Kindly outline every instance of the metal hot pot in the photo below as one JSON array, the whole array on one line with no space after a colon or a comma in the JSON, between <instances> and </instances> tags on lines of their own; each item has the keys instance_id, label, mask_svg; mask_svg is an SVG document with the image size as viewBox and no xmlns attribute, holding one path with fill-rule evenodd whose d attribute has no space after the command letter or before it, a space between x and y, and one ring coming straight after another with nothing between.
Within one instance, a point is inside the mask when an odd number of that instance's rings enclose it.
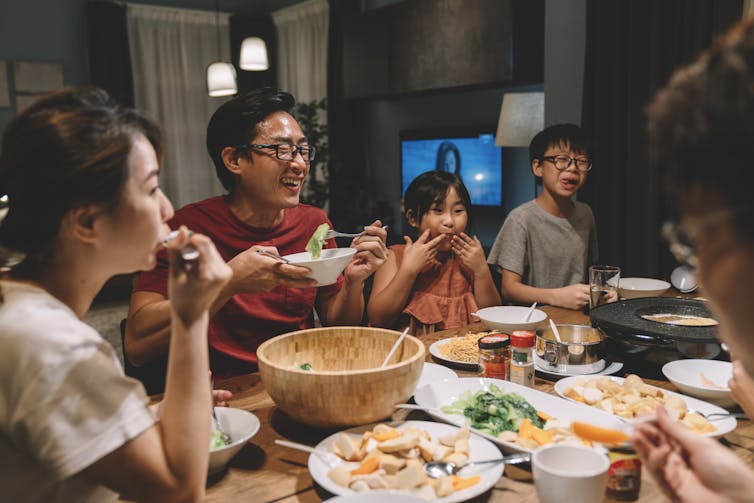
<instances>
[{"instance_id":1,"label":"metal hot pot","mask_svg":"<svg viewBox=\"0 0 754 503\"><path fill-rule=\"evenodd\" d=\"M600 330L587 325L559 325L557 326L562 342L557 341L552 329L548 327L537 330L535 357L537 365L544 370L566 374L590 374L602 371L605 367L604 347L605 334Z\"/></svg>"},{"instance_id":2,"label":"metal hot pot","mask_svg":"<svg viewBox=\"0 0 754 503\"><path fill-rule=\"evenodd\" d=\"M602 330L625 356L640 355L644 353L656 353L655 349L666 350L668 361L680 357L703 358L714 358L721 353L721 347L716 335L717 326L680 326L643 319L644 315L669 314L714 318L703 301L692 299L665 297L647 297L627 300L603 305L591 310L590 315L592 325Z\"/></svg>"}]
</instances>

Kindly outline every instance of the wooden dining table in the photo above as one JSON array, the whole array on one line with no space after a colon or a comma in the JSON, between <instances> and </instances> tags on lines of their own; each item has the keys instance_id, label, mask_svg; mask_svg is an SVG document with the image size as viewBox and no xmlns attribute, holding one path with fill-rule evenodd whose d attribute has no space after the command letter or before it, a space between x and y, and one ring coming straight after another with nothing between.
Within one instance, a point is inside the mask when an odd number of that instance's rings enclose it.
<instances>
[{"instance_id":1,"label":"wooden dining table","mask_svg":"<svg viewBox=\"0 0 754 503\"><path fill-rule=\"evenodd\" d=\"M217 382L215 386L234 392L228 406L244 409L253 413L259 418L261 426L258 432L231 462L224 472L208 477L205 501L216 502L246 501L263 502L319 502L334 496L314 482L307 467L308 454L277 445L275 439L285 439L313 446L335 432L315 429L296 422L278 409L266 391L258 372ZM471 500L481 502L538 502L531 471L517 466L506 466L504 476L500 478L493 488ZM754 468L754 427L749 420L740 420L736 429L719 440ZM589 324L588 316L581 312L548 306L542 308L557 324ZM478 323L464 327L437 332L421 337L427 348L435 341L449 337L484 330L483 326ZM644 469L638 502L664 501L664 496ZM677 391L671 383L663 379L647 378L641 374L643 370L624 367L618 375L634 371L648 383L670 390ZM554 395L554 382L537 376L535 380L535 389ZM422 411L411 411L407 418L421 420L433 420ZM460 377L477 375L471 371L457 370ZM427 350L426 361L433 362L432 356ZM605 501L615 501L606 496Z\"/></svg>"}]
</instances>

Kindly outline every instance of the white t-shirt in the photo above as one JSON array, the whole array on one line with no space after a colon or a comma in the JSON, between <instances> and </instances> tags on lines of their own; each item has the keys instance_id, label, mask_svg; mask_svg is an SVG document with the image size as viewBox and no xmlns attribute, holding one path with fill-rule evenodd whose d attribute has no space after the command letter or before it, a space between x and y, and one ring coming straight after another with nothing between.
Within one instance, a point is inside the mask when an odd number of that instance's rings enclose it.
<instances>
[{"instance_id":1,"label":"white t-shirt","mask_svg":"<svg viewBox=\"0 0 754 503\"><path fill-rule=\"evenodd\" d=\"M558 288L577 283L587 283L588 267L596 262L598 253L595 220L590 207L582 202L576 200L573 214L568 218L559 218L547 212L532 200L512 210L506 219L492 247L487 262L520 275L524 284L539 288Z\"/></svg>"},{"instance_id":2,"label":"white t-shirt","mask_svg":"<svg viewBox=\"0 0 754 503\"><path fill-rule=\"evenodd\" d=\"M79 320L67 306L40 288L20 283L0 281L3 299L0 306L0 496L3 501L61 502L108 501L117 499L117 494L83 477L81 471L155 424L156 418L147 406L148 399L141 383L124 375L115 351L93 328Z\"/></svg>"}]
</instances>

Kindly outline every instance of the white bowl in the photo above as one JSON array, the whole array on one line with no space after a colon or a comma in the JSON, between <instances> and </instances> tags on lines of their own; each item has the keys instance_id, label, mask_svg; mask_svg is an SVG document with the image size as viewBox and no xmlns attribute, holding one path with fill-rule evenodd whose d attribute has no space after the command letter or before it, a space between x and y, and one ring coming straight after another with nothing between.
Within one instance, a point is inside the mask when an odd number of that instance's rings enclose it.
<instances>
[{"instance_id":1,"label":"white bowl","mask_svg":"<svg viewBox=\"0 0 754 503\"><path fill-rule=\"evenodd\" d=\"M670 288L671 284L665 281L655 279L634 277L632 278L621 278L619 281L619 294L621 298L628 299L647 297L653 297L660 296Z\"/></svg>"},{"instance_id":2,"label":"white bowl","mask_svg":"<svg viewBox=\"0 0 754 503\"><path fill-rule=\"evenodd\" d=\"M728 387L728 381L732 375L732 364L728 362L702 359L683 359L667 363L662 368L663 374L683 393L704 400L722 407L732 407L737 404L732 397L731 391ZM703 384L702 374L719 387L713 387Z\"/></svg>"},{"instance_id":3,"label":"white bowl","mask_svg":"<svg viewBox=\"0 0 754 503\"><path fill-rule=\"evenodd\" d=\"M697 284L695 270L689 266L685 265L677 267L672 271L670 279L673 286L682 293L689 293L697 289Z\"/></svg>"},{"instance_id":4,"label":"white bowl","mask_svg":"<svg viewBox=\"0 0 754 503\"><path fill-rule=\"evenodd\" d=\"M308 267L313 272L308 276L318 281L318 286L329 285L335 283L342 272L350 261L356 250L355 248L331 248L329 249L323 249L319 258L315 260L308 251L284 256L284 258L292 264Z\"/></svg>"},{"instance_id":5,"label":"white bowl","mask_svg":"<svg viewBox=\"0 0 754 503\"><path fill-rule=\"evenodd\" d=\"M210 455L208 473L213 474L223 470L231 459L235 456L258 431L260 427L260 420L253 414L241 409L226 407L216 407L215 411L220 425L226 433L230 436L231 444L210 451Z\"/></svg>"},{"instance_id":6,"label":"white bowl","mask_svg":"<svg viewBox=\"0 0 754 503\"><path fill-rule=\"evenodd\" d=\"M495 306L481 309L475 313L489 330L497 330L508 333L512 331L521 330L528 330L532 331L539 327L547 318L547 313L538 309L534 309L528 322L523 321L530 307L522 306Z\"/></svg>"}]
</instances>

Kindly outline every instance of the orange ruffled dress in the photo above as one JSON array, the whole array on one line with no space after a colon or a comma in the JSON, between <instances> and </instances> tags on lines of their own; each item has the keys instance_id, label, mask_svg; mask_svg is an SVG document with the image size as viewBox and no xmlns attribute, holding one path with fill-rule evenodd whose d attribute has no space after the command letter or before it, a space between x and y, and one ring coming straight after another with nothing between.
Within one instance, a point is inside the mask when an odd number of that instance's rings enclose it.
<instances>
[{"instance_id":1,"label":"orange ruffled dress","mask_svg":"<svg viewBox=\"0 0 754 503\"><path fill-rule=\"evenodd\" d=\"M473 292L473 274L462 267L461 263L451 255L447 260L426 266L417 277L405 308L397 326L401 327L410 326L410 332L414 335L463 326L475 321L472 316L478 309ZM405 245L394 245L389 248L395 253L396 264L399 268L402 261Z\"/></svg>"}]
</instances>

